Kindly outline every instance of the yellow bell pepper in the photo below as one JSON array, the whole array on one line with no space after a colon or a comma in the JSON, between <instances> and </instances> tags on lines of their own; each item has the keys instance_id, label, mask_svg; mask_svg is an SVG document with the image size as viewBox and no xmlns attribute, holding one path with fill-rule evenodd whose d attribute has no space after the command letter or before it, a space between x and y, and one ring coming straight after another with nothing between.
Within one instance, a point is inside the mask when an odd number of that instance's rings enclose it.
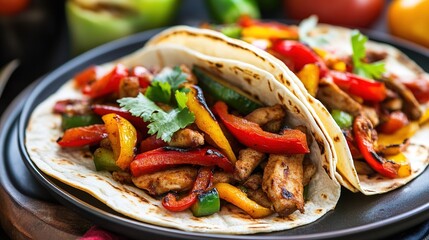
<instances>
[{"instance_id":1,"label":"yellow bell pepper","mask_svg":"<svg viewBox=\"0 0 429 240\"><path fill-rule=\"evenodd\" d=\"M195 122L199 129L206 133L214 143L226 156L232 163L236 163L236 157L228 141L214 116L209 109L206 104L202 95L201 89L194 85L189 85L190 90L187 96L188 96L187 106L190 111L195 115Z\"/></svg>"},{"instance_id":2,"label":"yellow bell pepper","mask_svg":"<svg viewBox=\"0 0 429 240\"><path fill-rule=\"evenodd\" d=\"M394 144L402 144L405 140L410 138L411 137L416 133L419 128L419 124L416 122L411 122L411 123L400 129L394 133L392 134L379 134L377 143L380 145L386 146Z\"/></svg>"},{"instance_id":3,"label":"yellow bell pepper","mask_svg":"<svg viewBox=\"0 0 429 240\"><path fill-rule=\"evenodd\" d=\"M316 96L318 88L319 80L319 76L320 72L319 67L315 64L306 64L297 74L298 77L302 82L307 90L312 96Z\"/></svg>"},{"instance_id":4,"label":"yellow bell pepper","mask_svg":"<svg viewBox=\"0 0 429 240\"><path fill-rule=\"evenodd\" d=\"M411 168L409 160L403 153L401 153L394 155L385 157L390 161L391 161L400 165L400 167L398 171L398 177L403 178L401 177L406 177L411 175Z\"/></svg>"},{"instance_id":5,"label":"yellow bell pepper","mask_svg":"<svg viewBox=\"0 0 429 240\"><path fill-rule=\"evenodd\" d=\"M104 121L109 141L110 141L114 157L116 160L116 165L122 169L122 170L126 170L129 166L131 162L134 158L134 151L137 141L137 132L133 125L129 121L122 117L116 114L113 113L102 116L102 120Z\"/></svg>"},{"instance_id":6,"label":"yellow bell pepper","mask_svg":"<svg viewBox=\"0 0 429 240\"><path fill-rule=\"evenodd\" d=\"M247 197L247 195L238 188L230 184L226 183L218 183L213 186L217 189L220 198L225 200L238 207L247 213L253 218L262 218L271 215L273 212L268 208L262 206Z\"/></svg>"},{"instance_id":7,"label":"yellow bell pepper","mask_svg":"<svg viewBox=\"0 0 429 240\"><path fill-rule=\"evenodd\" d=\"M427 108L421 117L420 116L419 123L420 125L426 123L429 119L429 107L428 110Z\"/></svg>"},{"instance_id":8,"label":"yellow bell pepper","mask_svg":"<svg viewBox=\"0 0 429 240\"><path fill-rule=\"evenodd\" d=\"M243 38L244 37L249 37L267 39L298 39L298 35L297 32L291 29L280 28L275 26L261 25L254 25L247 27L243 28L241 33Z\"/></svg>"},{"instance_id":9,"label":"yellow bell pepper","mask_svg":"<svg viewBox=\"0 0 429 240\"><path fill-rule=\"evenodd\" d=\"M427 47L429 47L429 0L395 0L389 5L388 12L388 23L389 29L392 34L405 39L409 40Z\"/></svg>"}]
</instances>

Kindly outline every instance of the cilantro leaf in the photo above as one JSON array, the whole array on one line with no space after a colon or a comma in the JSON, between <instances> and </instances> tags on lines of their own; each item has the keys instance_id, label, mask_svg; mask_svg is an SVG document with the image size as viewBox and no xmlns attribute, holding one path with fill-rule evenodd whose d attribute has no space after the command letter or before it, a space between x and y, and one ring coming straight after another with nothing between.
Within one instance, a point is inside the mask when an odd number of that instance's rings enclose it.
<instances>
[{"instance_id":1,"label":"cilantro leaf","mask_svg":"<svg viewBox=\"0 0 429 240\"><path fill-rule=\"evenodd\" d=\"M365 45L369 38L362 34L358 30L354 30L352 33L351 41L353 53L352 57L354 68L354 72L359 75L367 78L371 78L376 79L380 78L385 71L385 63L381 61L376 62L372 63L366 63L362 60L366 57Z\"/></svg>"},{"instance_id":2,"label":"cilantro leaf","mask_svg":"<svg viewBox=\"0 0 429 240\"><path fill-rule=\"evenodd\" d=\"M148 126L149 129L148 134L157 134L156 136L167 142L171 140L172 134L194 122L195 118L194 114L190 112L186 106L187 97L186 94L177 90L175 94L176 101L178 102L179 108L174 108L169 112L165 112L150 99L140 93L136 98L123 98L118 100L119 106L130 112L133 116L142 117L145 122L150 122Z\"/></svg>"},{"instance_id":3,"label":"cilantro leaf","mask_svg":"<svg viewBox=\"0 0 429 240\"><path fill-rule=\"evenodd\" d=\"M171 85L167 82L163 82L155 81L153 82L152 82L150 87L148 87L146 91L145 96L153 101L158 102L166 103L166 104L170 103L171 97L171 91L172 93Z\"/></svg>"},{"instance_id":4,"label":"cilantro leaf","mask_svg":"<svg viewBox=\"0 0 429 240\"><path fill-rule=\"evenodd\" d=\"M139 93L137 97L133 98L132 97L122 98L117 100L121 108L128 111L134 116L140 117L144 119L143 120L147 122L151 120L151 117L154 112L164 111L162 109L158 107L155 103L148 98L143 95L144 94Z\"/></svg>"},{"instance_id":5,"label":"cilantro leaf","mask_svg":"<svg viewBox=\"0 0 429 240\"><path fill-rule=\"evenodd\" d=\"M181 84L186 81L187 75L188 74L183 73L179 66L175 66L172 71L166 72L167 73L158 74L153 81L156 82L167 82L171 86L172 92L173 92L178 89Z\"/></svg>"}]
</instances>

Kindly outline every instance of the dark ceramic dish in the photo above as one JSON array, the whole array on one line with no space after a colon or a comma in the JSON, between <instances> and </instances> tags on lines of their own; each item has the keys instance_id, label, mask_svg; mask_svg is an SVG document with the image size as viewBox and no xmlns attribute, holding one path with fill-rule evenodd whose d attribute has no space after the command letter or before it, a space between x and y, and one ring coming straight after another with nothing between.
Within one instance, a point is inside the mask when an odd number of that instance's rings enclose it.
<instances>
[{"instance_id":1,"label":"dark ceramic dish","mask_svg":"<svg viewBox=\"0 0 429 240\"><path fill-rule=\"evenodd\" d=\"M139 49L148 39L160 30L156 30L139 34L99 47L72 60L43 78L27 96L25 103L12 111L22 113L13 115L12 119L2 126L1 132L2 164L9 166L18 159L11 159L11 150L20 149L21 157L15 155L15 158L21 158L31 173L58 201L80 212L96 224L119 234L133 238L164 239L178 238L189 239L329 239L336 238L359 239L377 239L390 236L418 224L425 220L429 219L429 190L427 182L429 178L429 170L410 183L396 190L386 194L374 196L365 196L359 193L355 194L343 189L341 197L335 210L330 212L315 222L307 225L284 231L249 235L230 235L195 233L156 226L131 219L115 212L88 194L70 187L46 175L35 166L29 157L24 144L25 130L29 118L35 107L53 93L66 81L79 71L92 64L99 64L113 60ZM429 54L422 49L416 48L412 45L406 45L386 36L373 33L366 33L374 40L389 43L400 49L429 72Z\"/></svg>"}]
</instances>

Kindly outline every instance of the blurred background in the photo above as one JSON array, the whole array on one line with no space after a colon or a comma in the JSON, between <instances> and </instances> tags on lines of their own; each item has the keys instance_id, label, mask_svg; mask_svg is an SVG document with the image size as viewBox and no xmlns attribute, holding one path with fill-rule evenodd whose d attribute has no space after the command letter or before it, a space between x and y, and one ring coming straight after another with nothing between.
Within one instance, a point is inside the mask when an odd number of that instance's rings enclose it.
<instances>
[{"instance_id":1,"label":"blurred background","mask_svg":"<svg viewBox=\"0 0 429 240\"><path fill-rule=\"evenodd\" d=\"M75 56L106 42L149 29L178 24L198 25L202 23L234 23L242 15L263 19L300 20L314 14L318 15L320 22L346 26L356 28L363 28L387 33L429 48L429 0L265 0L61 0L0 0L0 65L1 69L13 60L18 60L9 65L8 71L0 71L0 77L11 76L0 101L0 114L4 110L13 98L27 86L42 76Z\"/></svg>"}]
</instances>

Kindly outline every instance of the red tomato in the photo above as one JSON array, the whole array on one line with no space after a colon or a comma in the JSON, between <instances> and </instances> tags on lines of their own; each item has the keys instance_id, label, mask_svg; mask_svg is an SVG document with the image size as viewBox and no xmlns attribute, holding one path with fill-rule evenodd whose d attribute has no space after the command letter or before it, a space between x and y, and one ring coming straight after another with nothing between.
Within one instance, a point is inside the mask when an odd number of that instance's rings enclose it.
<instances>
[{"instance_id":1,"label":"red tomato","mask_svg":"<svg viewBox=\"0 0 429 240\"><path fill-rule=\"evenodd\" d=\"M0 15L13 15L18 13L29 5L29 0L0 0Z\"/></svg>"},{"instance_id":2,"label":"red tomato","mask_svg":"<svg viewBox=\"0 0 429 240\"><path fill-rule=\"evenodd\" d=\"M380 14L384 6L384 0L284 0L284 11L287 17L294 19L301 20L314 14L318 16L320 22L351 27L366 27L375 21Z\"/></svg>"}]
</instances>

